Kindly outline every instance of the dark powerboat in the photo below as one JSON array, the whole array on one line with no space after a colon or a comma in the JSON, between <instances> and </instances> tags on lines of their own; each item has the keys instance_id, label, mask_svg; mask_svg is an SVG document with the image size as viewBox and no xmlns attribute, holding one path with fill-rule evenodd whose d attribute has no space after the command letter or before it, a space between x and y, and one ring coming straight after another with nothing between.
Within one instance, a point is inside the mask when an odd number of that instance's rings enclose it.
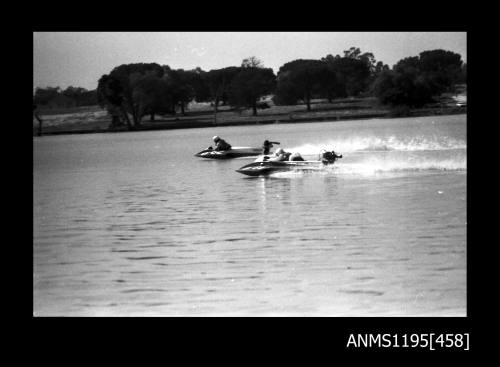
<instances>
[{"instance_id":1,"label":"dark powerboat","mask_svg":"<svg viewBox=\"0 0 500 367\"><path fill-rule=\"evenodd\" d=\"M194 155L197 157L213 159L227 159L245 157L253 157L257 156L262 153L262 148L242 147L232 147L231 149L223 151L217 151L213 149L209 148L202 151Z\"/></svg>"}]
</instances>

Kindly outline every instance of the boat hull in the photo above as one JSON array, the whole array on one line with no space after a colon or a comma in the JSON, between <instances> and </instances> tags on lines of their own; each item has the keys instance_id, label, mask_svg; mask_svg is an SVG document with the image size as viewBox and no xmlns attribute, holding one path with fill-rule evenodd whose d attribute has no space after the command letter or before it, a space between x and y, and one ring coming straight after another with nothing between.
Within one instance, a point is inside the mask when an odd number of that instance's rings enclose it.
<instances>
[{"instance_id":1,"label":"boat hull","mask_svg":"<svg viewBox=\"0 0 500 367\"><path fill-rule=\"evenodd\" d=\"M244 175L253 176L263 176L268 175L272 173L299 170L316 169L322 167L324 164L320 161L264 161L260 162L254 162L246 165L235 171Z\"/></svg>"},{"instance_id":2,"label":"boat hull","mask_svg":"<svg viewBox=\"0 0 500 367\"><path fill-rule=\"evenodd\" d=\"M234 147L229 150L223 151L217 151L209 149L204 150L194 155L197 157L212 159L228 159L244 157L252 157L257 156L262 153L262 148L242 147Z\"/></svg>"}]
</instances>

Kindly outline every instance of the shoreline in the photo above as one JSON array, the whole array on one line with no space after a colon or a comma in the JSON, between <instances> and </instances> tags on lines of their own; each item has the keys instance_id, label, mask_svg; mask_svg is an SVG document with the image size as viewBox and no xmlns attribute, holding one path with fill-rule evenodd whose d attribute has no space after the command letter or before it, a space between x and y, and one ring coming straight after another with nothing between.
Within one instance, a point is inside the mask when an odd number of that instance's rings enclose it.
<instances>
[{"instance_id":1,"label":"shoreline","mask_svg":"<svg viewBox=\"0 0 500 367\"><path fill-rule=\"evenodd\" d=\"M42 132L42 136L49 135L67 135L82 134L105 133L117 133L142 131L163 130L217 127L248 125L281 124L313 122L331 122L351 120L357 120L381 118L398 118L445 115L467 114L467 107L448 107L446 108L428 108L411 110L408 115L395 115L389 111L385 112L362 113L340 116L320 116L300 117L294 118L290 116L284 119L276 118L237 121L233 120L225 121L215 124L212 122L194 120L190 121L181 120L172 122L168 121L146 122L136 129L128 130L126 127L118 129L101 128L73 129L56 129L51 131L50 127L46 128ZM36 129L33 129L33 136L38 136Z\"/></svg>"}]
</instances>

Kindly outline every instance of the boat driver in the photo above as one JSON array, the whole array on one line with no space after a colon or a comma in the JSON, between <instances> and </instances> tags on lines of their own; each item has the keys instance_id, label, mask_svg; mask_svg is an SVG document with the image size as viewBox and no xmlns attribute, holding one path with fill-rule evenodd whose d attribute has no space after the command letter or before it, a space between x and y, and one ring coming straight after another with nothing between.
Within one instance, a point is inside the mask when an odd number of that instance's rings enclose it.
<instances>
[{"instance_id":1,"label":"boat driver","mask_svg":"<svg viewBox=\"0 0 500 367\"><path fill-rule=\"evenodd\" d=\"M275 152L274 156L269 159L269 161L287 161L291 153L287 152L286 152L281 148L280 148Z\"/></svg>"},{"instance_id":2,"label":"boat driver","mask_svg":"<svg viewBox=\"0 0 500 367\"><path fill-rule=\"evenodd\" d=\"M265 140L262 147L264 156L265 155L268 155L270 153L270 149L275 145L272 144L281 144L278 142L271 142L267 140Z\"/></svg>"},{"instance_id":3,"label":"boat driver","mask_svg":"<svg viewBox=\"0 0 500 367\"><path fill-rule=\"evenodd\" d=\"M292 154L291 154L289 158L290 161L304 161L303 157L299 154L301 153L296 152Z\"/></svg>"},{"instance_id":4,"label":"boat driver","mask_svg":"<svg viewBox=\"0 0 500 367\"><path fill-rule=\"evenodd\" d=\"M218 136L214 136L213 139L216 145L214 150L217 151L224 151L229 150L231 149L231 145L226 142L226 141L222 139Z\"/></svg>"}]
</instances>

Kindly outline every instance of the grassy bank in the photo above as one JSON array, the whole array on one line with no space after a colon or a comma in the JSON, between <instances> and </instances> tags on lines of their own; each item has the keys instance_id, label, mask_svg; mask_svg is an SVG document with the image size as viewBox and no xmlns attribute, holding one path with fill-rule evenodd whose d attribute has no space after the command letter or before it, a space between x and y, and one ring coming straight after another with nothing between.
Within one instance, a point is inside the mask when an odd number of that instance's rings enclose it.
<instances>
[{"instance_id":1,"label":"grassy bank","mask_svg":"<svg viewBox=\"0 0 500 367\"><path fill-rule=\"evenodd\" d=\"M310 122L325 121L336 121L352 119L360 119L397 117L402 115L413 116L440 115L466 113L466 107L459 107L452 103L442 101L426 108L411 110L393 110L377 105L376 100L372 98L351 98L335 100L331 103L321 100L315 100L312 104L312 111L306 111L305 105L282 106L275 106L271 101L267 101L271 108L259 110L257 116L251 116L251 110L239 110L225 106L219 107L216 124L214 120L213 108L207 103L195 103L190 105L184 116L180 114L174 116L170 115L156 116L155 121L149 121L149 116L145 116L139 130L153 130L208 127L261 124ZM126 127L113 130L109 129L111 120L106 111L96 106L87 107L71 108L53 110L40 110L39 114L43 121L43 135L69 134L126 131ZM37 134L38 125L34 119L33 128L33 135Z\"/></svg>"}]
</instances>

